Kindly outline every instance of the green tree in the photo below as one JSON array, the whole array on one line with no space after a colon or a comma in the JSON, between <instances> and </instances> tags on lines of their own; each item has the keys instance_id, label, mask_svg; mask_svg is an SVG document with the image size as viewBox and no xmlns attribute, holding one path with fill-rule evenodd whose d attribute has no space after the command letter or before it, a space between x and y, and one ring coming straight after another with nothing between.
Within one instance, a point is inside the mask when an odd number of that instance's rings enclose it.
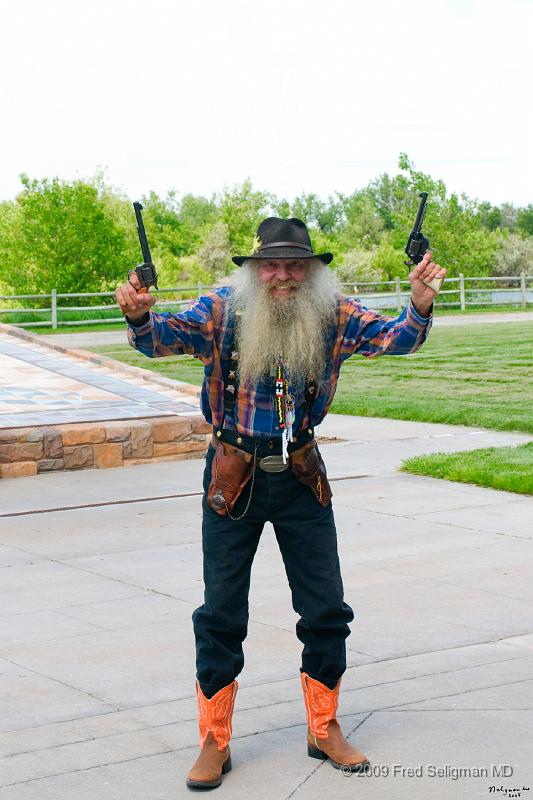
<instances>
[{"instance_id":1,"label":"green tree","mask_svg":"<svg viewBox=\"0 0 533 800\"><path fill-rule=\"evenodd\" d=\"M367 189L359 190L350 195L338 194L343 216L343 224L339 226L338 237L339 246L343 250L349 250L357 246L369 249L374 248L381 240L385 226L385 221L376 204L371 192Z\"/></svg>"},{"instance_id":2,"label":"green tree","mask_svg":"<svg viewBox=\"0 0 533 800\"><path fill-rule=\"evenodd\" d=\"M0 264L0 280L17 294L48 293L54 287L60 292L111 291L124 276L126 267L134 260L130 241L124 231L116 222L105 199L99 195L97 186L81 180L70 182L62 181L58 178L37 180L22 174L21 179L23 188L10 208L11 226L3 225Z\"/></svg>"},{"instance_id":3,"label":"green tree","mask_svg":"<svg viewBox=\"0 0 533 800\"><path fill-rule=\"evenodd\" d=\"M520 230L521 231L528 236L533 236L533 205L529 204L527 208L523 208L519 210L517 220L517 225Z\"/></svg>"},{"instance_id":4,"label":"green tree","mask_svg":"<svg viewBox=\"0 0 533 800\"><path fill-rule=\"evenodd\" d=\"M197 252L197 259L203 272L197 273L197 279L207 281L212 284L221 277L229 273L233 267L230 255L230 248L229 231L228 226L224 223L218 220L212 227L203 245Z\"/></svg>"},{"instance_id":5,"label":"green tree","mask_svg":"<svg viewBox=\"0 0 533 800\"><path fill-rule=\"evenodd\" d=\"M17 275L20 268L13 260L9 258L12 241L14 237L17 224L18 207L15 201L4 201L0 203L0 294L14 294Z\"/></svg>"},{"instance_id":6,"label":"green tree","mask_svg":"<svg viewBox=\"0 0 533 800\"><path fill-rule=\"evenodd\" d=\"M291 205L287 199L284 198L280 200L274 200L272 209L273 215L285 219L287 219L293 216L291 212Z\"/></svg>"},{"instance_id":7,"label":"green tree","mask_svg":"<svg viewBox=\"0 0 533 800\"><path fill-rule=\"evenodd\" d=\"M385 233L374 252L371 264L382 273L382 280L392 280L397 276L406 279L408 272L408 268L403 264L407 257L403 249L394 248L389 234Z\"/></svg>"},{"instance_id":8,"label":"green tree","mask_svg":"<svg viewBox=\"0 0 533 800\"><path fill-rule=\"evenodd\" d=\"M517 224L519 213L519 209L515 207L512 203L503 203L500 208L500 217L501 215L500 227L512 230L517 226Z\"/></svg>"},{"instance_id":9,"label":"green tree","mask_svg":"<svg viewBox=\"0 0 533 800\"><path fill-rule=\"evenodd\" d=\"M179 205L174 192L170 192L164 200L153 191L142 198L145 225L150 243L159 246L174 256L188 255L191 251L192 237L186 227L179 217Z\"/></svg>"},{"instance_id":10,"label":"green tree","mask_svg":"<svg viewBox=\"0 0 533 800\"><path fill-rule=\"evenodd\" d=\"M330 234L334 233L342 217L343 212L342 207L338 200L331 197L324 201L314 193L303 193L299 196L290 204L290 212L289 216L294 216L304 221L309 228L315 228L323 233Z\"/></svg>"},{"instance_id":11,"label":"green tree","mask_svg":"<svg viewBox=\"0 0 533 800\"><path fill-rule=\"evenodd\" d=\"M189 231L200 231L211 225L216 221L218 214L218 210L214 200L209 200L201 196L195 196L191 194L187 194L182 199L179 205L178 218Z\"/></svg>"},{"instance_id":12,"label":"green tree","mask_svg":"<svg viewBox=\"0 0 533 800\"><path fill-rule=\"evenodd\" d=\"M533 228L533 204L520 209L507 202L498 207L457 194L447 195L445 183L417 169L406 153L399 153L398 175L382 174L351 193L338 193L325 199L305 191L290 202L269 192L255 190L249 179L209 198L188 194L179 200L174 189L163 198L151 190L142 198L145 223L161 287L199 280L212 283L232 269L230 255L250 253L259 222L267 216L298 217L306 221L315 252L331 251L335 256L332 266L343 275L379 275L384 279L407 275L404 250L418 208L420 191L427 191L429 195L424 227L435 261L448 269L448 276L501 274L496 270L522 271L516 266L527 262ZM0 287L4 293L44 293L55 287L61 291L111 290L141 258L131 200L119 189L110 186L101 170L91 180L62 181L57 178L37 180L22 176L22 190L14 200L0 203Z\"/></svg>"},{"instance_id":13,"label":"green tree","mask_svg":"<svg viewBox=\"0 0 533 800\"><path fill-rule=\"evenodd\" d=\"M392 223L391 242L394 248L399 251L404 249L411 231L420 200L419 195L421 191L428 191L428 202L423 228L424 233L428 236L434 260L447 269L448 277L455 277L460 273L483 276L490 273L498 246L498 237L496 232L485 229L479 218L477 202L471 200L463 193L460 199L454 192L448 198L444 181L435 181L430 176L416 170L405 154L401 153L399 163L400 168L407 172L407 176L402 176L401 187L404 194L404 204L391 211L390 216ZM400 192L392 192L396 198ZM392 180L394 186L396 179Z\"/></svg>"},{"instance_id":14,"label":"green tree","mask_svg":"<svg viewBox=\"0 0 533 800\"><path fill-rule=\"evenodd\" d=\"M489 230L493 231L502 225L501 211L499 207L493 206L488 202L481 202L478 207L477 215L481 224Z\"/></svg>"},{"instance_id":15,"label":"green tree","mask_svg":"<svg viewBox=\"0 0 533 800\"><path fill-rule=\"evenodd\" d=\"M250 180L246 179L241 186L237 185L230 189L225 189L221 197L217 199L220 221L227 225L230 245L232 254L245 254L251 252L252 244L256 234L257 228L262 219L271 215L275 199L272 194L262 191L254 191Z\"/></svg>"}]
</instances>

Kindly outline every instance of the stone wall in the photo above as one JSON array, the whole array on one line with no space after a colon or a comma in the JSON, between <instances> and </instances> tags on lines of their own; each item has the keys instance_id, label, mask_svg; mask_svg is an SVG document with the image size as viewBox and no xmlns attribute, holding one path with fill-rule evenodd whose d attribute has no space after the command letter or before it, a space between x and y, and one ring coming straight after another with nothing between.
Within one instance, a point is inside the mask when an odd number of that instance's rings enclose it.
<instances>
[{"instance_id":1,"label":"stone wall","mask_svg":"<svg viewBox=\"0 0 533 800\"><path fill-rule=\"evenodd\" d=\"M0 478L22 477L50 471L116 467L170 460L205 457L212 429L201 415L188 417L164 417L123 421L107 421L100 423L82 423L12 429L0 429Z\"/></svg>"}]
</instances>

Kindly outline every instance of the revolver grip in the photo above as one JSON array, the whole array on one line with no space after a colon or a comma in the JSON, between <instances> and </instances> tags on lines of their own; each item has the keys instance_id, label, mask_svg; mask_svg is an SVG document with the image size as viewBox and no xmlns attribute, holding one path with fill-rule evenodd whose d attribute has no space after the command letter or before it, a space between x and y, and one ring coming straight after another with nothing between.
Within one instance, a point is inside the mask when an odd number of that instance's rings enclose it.
<instances>
[{"instance_id":1,"label":"revolver grip","mask_svg":"<svg viewBox=\"0 0 533 800\"><path fill-rule=\"evenodd\" d=\"M439 292L444 279L445 278L438 278L434 277L431 281L422 280L422 283L434 290L437 294Z\"/></svg>"}]
</instances>

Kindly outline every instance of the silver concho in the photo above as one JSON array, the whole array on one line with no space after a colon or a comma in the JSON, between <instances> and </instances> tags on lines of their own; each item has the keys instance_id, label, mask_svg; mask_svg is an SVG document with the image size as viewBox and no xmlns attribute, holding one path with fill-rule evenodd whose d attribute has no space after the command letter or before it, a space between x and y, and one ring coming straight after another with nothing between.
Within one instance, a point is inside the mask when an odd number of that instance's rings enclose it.
<instances>
[{"instance_id":1,"label":"silver concho","mask_svg":"<svg viewBox=\"0 0 533 800\"><path fill-rule=\"evenodd\" d=\"M215 493L211 499L210 504L213 509L222 509L226 507L226 504L224 496L220 490L216 493Z\"/></svg>"}]
</instances>

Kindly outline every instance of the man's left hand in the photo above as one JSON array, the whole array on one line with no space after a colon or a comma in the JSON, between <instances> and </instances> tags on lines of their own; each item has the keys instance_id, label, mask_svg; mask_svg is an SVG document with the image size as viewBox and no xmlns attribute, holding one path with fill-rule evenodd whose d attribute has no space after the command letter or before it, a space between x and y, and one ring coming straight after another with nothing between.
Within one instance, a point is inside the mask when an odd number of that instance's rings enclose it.
<instances>
[{"instance_id":1,"label":"man's left hand","mask_svg":"<svg viewBox=\"0 0 533 800\"><path fill-rule=\"evenodd\" d=\"M430 281L434 278L444 278L446 274L447 270L442 268L431 260L432 252L428 250L419 264L415 266L408 276L411 284L411 297L413 304L418 312L423 316L428 316L437 292L422 282L422 279Z\"/></svg>"}]
</instances>

